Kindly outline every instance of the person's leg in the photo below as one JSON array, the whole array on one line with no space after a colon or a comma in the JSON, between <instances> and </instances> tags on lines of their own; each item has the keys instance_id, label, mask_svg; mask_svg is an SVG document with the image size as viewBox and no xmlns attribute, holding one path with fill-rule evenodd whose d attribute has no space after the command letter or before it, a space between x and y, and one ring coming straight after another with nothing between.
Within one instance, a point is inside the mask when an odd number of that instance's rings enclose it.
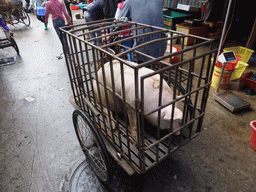
<instances>
[{"instance_id":1,"label":"person's leg","mask_svg":"<svg viewBox=\"0 0 256 192\"><path fill-rule=\"evenodd\" d=\"M45 16L41 16L41 19L44 24L45 28L46 31L47 29L47 24L45 22Z\"/></svg>"},{"instance_id":2,"label":"person's leg","mask_svg":"<svg viewBox=\"0 0 256 192\"><path fill-rule=\"evenodd\" d=\"M45 31L47 28L47 24L45 22L45 16L37 15L36 15L38 20L44 23Z\"/></svg>"},{"instance_id":3,"label":"person's leg","mask_svg":"<svg viewBox=\"0 0 256 192\"><path fill-rule=\"evenodd\" d=\"M101 46L102 44L102 39L100 38L98 39L97 40L97 46ZM101 36L101 30L100 30L96 32L98 38L99 37Z\"/></svg>"},{"instance_id":4,"label":"person's leg","mask_svg":"<svg viewBox=\"0 0 256 192\"><path fill-rule=\"evenodd\" d=\"M85 22L87 23L88 22L93 21L92 17L91 17L90 13L85 10L84 13ZM89 33L91 39L94 38L95 38L95 33ZM95 41L91 42L95 45L96 42ZM89 29L89 31L91 30L93 29Z\"/></svg>"},{"instance_id":5,"label":"person's leg","mask_svg":"<svg viewBox=\"0 0 256 192\"><path fill-rule=\"evenodd\" d=\"M60 32L59 28L65 26L65 22L64 19L59 18L55 20L53 20L53 25L58 36L61 42L62 42L61 39ZM65 37L63 37L63 44L65 51L67 48L67 43Z\"/></svg>"},{"instance_id":6,"label":"person's leg","mask_svg":"<svg viewBox=\"0 0 256 192\"><path fill-rule=\"evenodd\" d=\"M44 22L44 16L36 15L38 20L42 22Z\"/></svg>"},{"instance_id":7,"label":"person's leg","mask_svg":"<svg viewBox=\"0 0 256 192\"><path fill-rule=\"evenodd\" d=\"M9 28L5 23L3 19L4 18L0 18L0 26L2 26L5 30L5 31L9 32L10 29Z\"/></svg>"},{"instance_id":8,"label":"person's leg","mask_svg":"<svg viewBox=\"0 0 256 192\"><path fill-rule=\"evenodd\" d=\"M30 4L30 0L25 0L26 4L25 8L27 13L28 11L30 14L30 11L28 9Z\"/></svg>"},{"instance_id":9,"label":"person's leg","mask_svg":"<svg viewBox=\"0 0 256 192\"><path fill-rule=\"evenodd\" d=\"M60 39L60 32L59 27L65 26L65 22L64 19L59 18L55 20L53 20L53 25L57 34L59 37Z\"/></svg>"}]
</instances>

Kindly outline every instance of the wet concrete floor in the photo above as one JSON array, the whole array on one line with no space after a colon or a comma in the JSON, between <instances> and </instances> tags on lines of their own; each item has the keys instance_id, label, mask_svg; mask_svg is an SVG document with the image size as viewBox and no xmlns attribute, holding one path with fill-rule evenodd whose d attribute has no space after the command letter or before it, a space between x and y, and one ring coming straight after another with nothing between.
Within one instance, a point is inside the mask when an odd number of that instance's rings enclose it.
<instances>
[{"instance_id":1,"label":"wet concrete floor","mask_svg":"<svg viewBox=\"0 0 256 192\"><path fill-rule=\"evenodd\" d=\"M0 66L0 155L1 159L0 168L0 192L46 192L69 191L107 191L90 170L78 143L72 124L72 116L73 108L68 100L72 93L64 58L60 59L57 58L63 51L59 40L50 22L48 30L44 30L44 25L31 14L31 27L20 24L10 26L20 50L20 57L12 47L0 50L0 58L17 57L16 63L12 65ZM211 89L207 107L207 111L204 121L202 133L194 140L174 153L160 164L142 176L138 176L135 181L121 170L117 170L115 191L124 191L128 189L134 190L139 185L138 191L241 191L249 192L256 191L256 152L249 145L251 130L249 122L256 119L256 94L246 98L246 93L235 88L239 82L235 81L231 83L234 92L252 104L252 108L233 113L214 101L213 96L215 89ZM245 72L252 71L256 72L255 62L247 68ZM80 20L75 22L84 22Z\"/></svg>"}]
</instances>

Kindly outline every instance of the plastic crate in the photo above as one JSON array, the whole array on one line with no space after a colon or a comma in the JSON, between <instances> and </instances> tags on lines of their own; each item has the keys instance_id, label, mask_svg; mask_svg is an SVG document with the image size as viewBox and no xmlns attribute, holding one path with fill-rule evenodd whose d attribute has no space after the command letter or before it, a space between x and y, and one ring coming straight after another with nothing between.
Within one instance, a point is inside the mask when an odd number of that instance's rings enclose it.
<instances>
[{"instance_id":1,"label":"plastic crate","mask_svg":"<svg viewBox=\"0 0 256 192\"><path fill-rule=\"evenodd\" d=\"M232 80L239 79L243 74L245 70L248 65L248 64L240 60L237 64L236 67L235 67L230 80Z\"/></svg>"},{"instance_id":2,"label":"plastic crate","mask_svg":"<svg viewBox=\"0 0 256 192\"><path fill-rule=\"evenodd\" d=\"M176 28L176 24L184 22L185 19L187 19L191 18L192 14L189 14L176 11L172 10L164 10L163 13L164 19L164 23L165 27L171 29L175 30Z\"/></svg>"},{"instance_id":3,"label":"plastic crate","mask_svg":"<svg viewBox=\"0 0 256 192\"><path fill-rule=\"evenodd\" d=\"M44 16L45 14L45 7L43 7L37 6L36 9L36 15L40 16Z\"/></svg>"},{"instance_id":4,"label":"plastic crate","mask_svg":"<svg viewBox=\"0 0 256 192\"><path fill-rule=\"evenodd\" d=\"M256 91L256 81L252 81L254 80L248 78L248 76L252 74L252 72L247 72L249 73L244 74L242 78L243 82L242 80L242 86L246 86Z\"/></svg>"},{"instance_id":5,"label":"plastic crate","mask_svg":"<svg viewBox=\"0 0 256 192\"><path fill-rule=\"evenodd\" d=\"M241 46L238 46L234 47L230 47L226 48L223 50L224 52L227 51L232 51L230 50L234 51L235 54L240 55L241 55L241 59L240 61L247 63L249 60L254 51L254 50L249 49Z\"/></svg>"}]
</instances>

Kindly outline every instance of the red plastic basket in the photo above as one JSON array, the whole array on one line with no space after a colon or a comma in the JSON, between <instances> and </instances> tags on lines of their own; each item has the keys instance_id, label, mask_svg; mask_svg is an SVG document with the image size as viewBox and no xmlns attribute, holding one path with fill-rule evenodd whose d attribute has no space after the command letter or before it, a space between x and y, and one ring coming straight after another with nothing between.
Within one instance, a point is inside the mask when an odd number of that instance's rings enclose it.
<instances>
[{"instance_id":1,"label":"red plastic basket","mask_svg":"<svg viewBox=\"0 0 256 192\"><path fill-rule=\"evenodd\" d=\"M246 86L254 90L256 90L256 81L250 80L252 79L246 78L251 74L253 73L251 72L247 72L249 73L245 73L242 78L243 79L242 86Z\"/></svg>"},{"instance_id":2,"label":"red plastic basket","mask_svg":"<svg viewBox=\"0 0 256 192\"><path fill-rule=\"evenodd\" d=\"M256 120L252 121L251 120L250 125L252 129L251 132L250 141L250 145L256 152Z\"/></svg>"}]
</instances>

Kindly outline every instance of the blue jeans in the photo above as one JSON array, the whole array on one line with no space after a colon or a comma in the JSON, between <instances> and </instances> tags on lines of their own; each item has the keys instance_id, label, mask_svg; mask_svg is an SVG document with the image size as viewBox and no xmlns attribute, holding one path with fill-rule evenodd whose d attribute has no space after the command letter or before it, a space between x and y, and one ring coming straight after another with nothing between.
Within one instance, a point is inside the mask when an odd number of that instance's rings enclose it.
<instances>
[{"instance_id":1,"label":"blue jeans","mask_svg":"<svg viewBox=\"0 0 256 192\"><path fill-rule=\"evenodd\" d=\"M61 41L60 32L59 28L65 26L65 22L63 18L62 20L59 16L59 18L55 20L53 20L53 25L58 36ZM67 44L66 39L63 35L63 45L66 51L67 48Z\"/></svg>"},{"instance_id":2,"label":"blue jeans","mask_svg":"<svg viewBox=\"0 0 256 192\"><path fill-rule=\"evenodd\" d=\"M93 21L93 20L90 13L85 10L84 13L85 22L88 22ZM90 37L91 38L95 38L96 36L99 37L101 36L101 30L98 30L100 31L96 31L95 33L89 33ZM99 39L95 40L97 41L97 45L95 41L93 41L93 44L98 46L102 45L102 41L100 37ZM90 28L90 30L88 31L95 29L97 28Z\"/></svg>"}]
</instances>

